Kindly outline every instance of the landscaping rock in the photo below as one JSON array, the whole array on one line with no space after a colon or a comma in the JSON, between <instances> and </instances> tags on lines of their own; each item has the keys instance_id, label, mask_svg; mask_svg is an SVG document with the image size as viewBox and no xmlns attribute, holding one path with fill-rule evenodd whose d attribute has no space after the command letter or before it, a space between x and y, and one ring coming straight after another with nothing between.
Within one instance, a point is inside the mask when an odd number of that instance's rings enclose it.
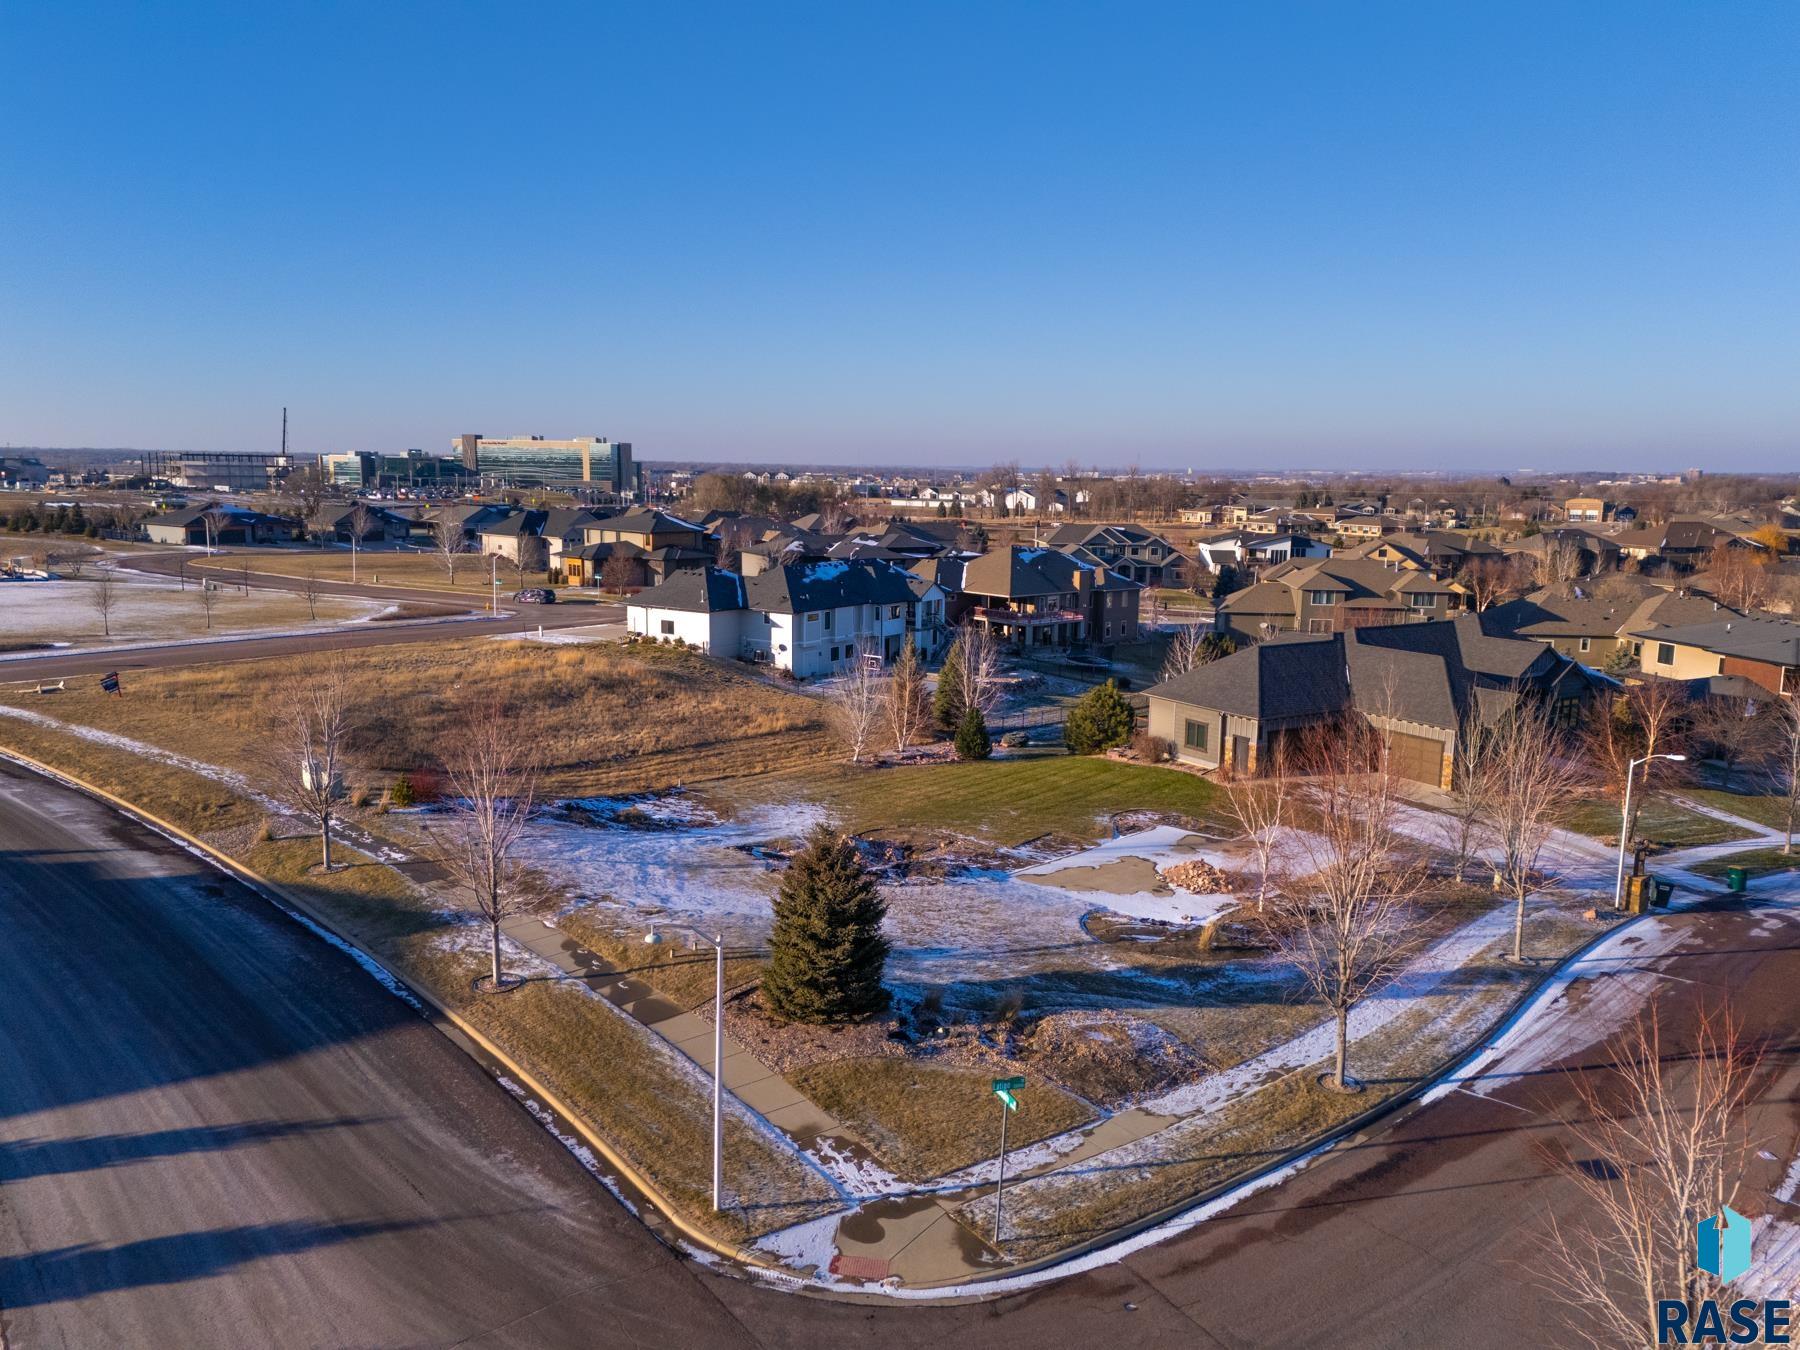
<instances>
[{"instance_id":1,"label":"landscaping rock","mask_svg":"<svg viewBox=\"0 0 1800 1350\"><path fill-rule=\"evenodd\" d=\"M1240 889L1240 884L1235 876L1203 860L1197 859L1176 863L1159 869L1161 876L1171 885L1194 894L1231 894Z\"/></svg>"}]
</instances>

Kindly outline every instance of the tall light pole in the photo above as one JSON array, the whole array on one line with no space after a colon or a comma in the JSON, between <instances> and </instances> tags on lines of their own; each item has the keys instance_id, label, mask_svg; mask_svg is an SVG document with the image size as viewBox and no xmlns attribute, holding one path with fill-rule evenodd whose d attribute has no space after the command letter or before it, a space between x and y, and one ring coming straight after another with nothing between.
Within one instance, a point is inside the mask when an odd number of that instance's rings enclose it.
<instances>
[{"instance_id":1,"label":"tall light pole","mask_svg":"<svg viewBox=\"0 0 1800 1350\"><path fill-rule=\"evenodd\" d=\"M1615 882L1614 910L1621 908L1624 866L1628 829L1631 818L1630 807L1636 769L1640 765L1646 765L1652 760L1660 759L1684 763L1687 757L1683 754L1672 753L1652 755L1629 761L1627 782L1621 816L1617 866Z\"/></svg>"},{"instance_id":2,"label":"tall light pole","mask_svg":"<svg viewBox=\"0 0 1800 1350\"><path fill-rule=\"evenodd\" d=\"M718 1213L722 1206L722 1100L723 1066L723 1002L725 951L722 933L711 936L688 925L674 924L714 946L716 957L714 1049L713 1065L712 1168L712 1209ZM652 928L644 937L645 944L656 945L663 941L662 935Z\"/></svg>"}]
</instances>

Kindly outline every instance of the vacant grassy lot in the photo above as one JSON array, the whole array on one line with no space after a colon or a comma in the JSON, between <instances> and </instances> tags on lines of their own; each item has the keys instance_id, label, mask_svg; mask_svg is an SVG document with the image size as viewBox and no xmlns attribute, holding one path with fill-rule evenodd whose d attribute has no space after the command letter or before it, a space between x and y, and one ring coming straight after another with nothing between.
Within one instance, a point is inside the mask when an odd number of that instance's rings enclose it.
<instances>
[{"instance_id":1,"label":"vacant grassy lot","mask_svg":"<svg viewBox=\"0 0 1800 1350\"><path fill-rule=\"evenodd\" d=\"M1692 811L1652 795L1644 803L1639 816L1638 832L1641 837L1668 847L1689 847L1751 837L1748 832L1711 817ZM1587 800L1577 804L1565 822L1567 828L1594 838L1616 841L1620 827L1620 808L1618 803L1604 800Z\"/></svg>"},{"instance_id":2,"label":"vacant grassy lot","mask_svg":"<svg viewBox=\"0 0 1800 1350\"><path fill-rule=\"evenodd\" d=\"M358 689L358 730L353 748L352 784L383 785L399 772L412 773L428 789L442 753L468 721L499 703L545 756L548 795L571 796L626 793L797 767L817 761L831 751L819 703L693 655L665 648L624 648L608 644L561 647L470 641L406 644L347 653ZM48 698L17 688L0 690L0 699L66 720L130 736L214 764L252 772L266 755L276 695L296 669L292 661L273 660L127 673L123 697L109 698L90 680Z\"/></svg>"},{"instance_id":3,"label":"vacant grassy lot","mask_svg":"<svg viewBox=\"0 0 1800 1350\"><path fill-rule=\"evenodd\" d=\"M441 556L428 551L365 549L354 559L356 581L485 596L491 590L489 558L475 554L457 555L453 582ZM237 549L210 559L197 556L189 565L189 573L210 569L233 577L247 562L253 570L298 577L315 574L322 580L351 581L354 562L349 548L298 547L285 549ZM520 587L519 571L503 557L498 564L499 582L503 595ZM528 570L524 585L543 586L545 573Z\"/></svg>"},{"instance_id":4,"label":"vacant grassy lot","mask_svg":"<svg viewBox=\"0 0 1800 1350\"><path fill-rule=\"evenodd\" d=\"M8 644L71 643L86 647L117 643L198 638L274 628L300 628L370 616L384 607L379 602L322 596L311 607L301 594L251 589L247 594L226 586L212 593L212 613L208 616L197 581L183 590L174 582L118 579L111 587L112 612L105 622L94 607L100 588L91 569L82 577L63 580L7 583L0 592L4 639Z\"/></svg>"},{"instance_id":5,"label":"vacant grassy lot","mask_svg":"<svg viewBox=\"0 0 1800 1350\"><path fill-rule=\"evenodd\" d=\"M932 1067L903 1059L880 1058L829 1062L802 1069L789 1076L794 1086L854 1129L890 1169L907 1180L923 1181L981 1162L997 1153L1000 1105L991 1090L992 1074L983 1071ZM1076 1098L1049 1085L1030 1084L1020 1095L1020 1109L1008 1123L1009 1150L1072 1129L1095 1118L1092 1110Z\"/></svg>"},{"instance_id":6,"label":"vacant grassy lot","mask_svg":"<svg viewBox=\"0 0 1800 1350\"><path fill-rule=\"evenodd\" d=\"M861 769L839 764L809 775L803 790L838 813L846 830L894 836L913 830L946 830L981 837L999 845L1015 845L1051 832L1093 840L1107 836L1107 816L1136 809L1166 812L1210 822L1219 818L1220 793L1212 783L1183 772L1094 757L1042 755L1022 758Z\"/></svg>"}]
</instances>

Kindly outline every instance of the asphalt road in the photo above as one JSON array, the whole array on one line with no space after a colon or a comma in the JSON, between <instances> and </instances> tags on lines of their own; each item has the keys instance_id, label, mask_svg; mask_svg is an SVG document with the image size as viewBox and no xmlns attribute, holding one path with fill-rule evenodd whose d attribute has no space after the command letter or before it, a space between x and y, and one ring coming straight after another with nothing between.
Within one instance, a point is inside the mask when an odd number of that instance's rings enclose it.
<instances>
[{"instance_id":1,"label":"asphalt road","mask_svg":"<svg viewBox=\"0 0 1800 1350\"><path fill-rule=\"evenodd\" d=\"M550 629L623 622L622 605L593 603L511 606L512 615L485 619L476 612L484 602L481 596L470 596L464 604L446 593L394 586L320 581L321 592L399 603L434 606L446 617L468 612L471 616L428 623L360 623L298 636L222 638L216 641L14 658L0 662L0 683L32 682L155 668L251 660L332 649L354 649L515 633L540 626ZM130 569L173 578L182 560L194 561L194 555L173 553L133 555ZM250 579L251 588L298 592L306 584L299 579L253 572Z\"/></svg>"},{"instance_id":2,"label":"asphalt road","mask_svg":"<svg viewBox=\"0 0 1800 1350\"><path fill-rule=\"evenodd\" d=\"M741 1347L944 1346L1507 1346L1571 1343L1536 1284L1545 1211L1569 1212L1575 1194L1540 1157L1570 1091L1560 1070L1496 1074L1487 1096L1457 1092L1335 1152L1306 1172L1170 1242L1057 1284L984 1304L896 1309L792 1297L708 1272L669 1253L463 1055L343 956L193 857L76 794L0 767L0 1029L0 1318L8 1346L452 1345ZM1800 1125L1800 1061L1790 1037L1800 979L1800 928L1788 918L1731 910L1662 920L1685 926L1692 942L1654 964L1671 1048L1680 1048L1696 1008L1731 991L1751 1030L1778 1037L1756 1124L1769 1139ZM1569 1062L1596 1062L1600 1049L1573 1035Z\"/></svg>"}]
</instances>

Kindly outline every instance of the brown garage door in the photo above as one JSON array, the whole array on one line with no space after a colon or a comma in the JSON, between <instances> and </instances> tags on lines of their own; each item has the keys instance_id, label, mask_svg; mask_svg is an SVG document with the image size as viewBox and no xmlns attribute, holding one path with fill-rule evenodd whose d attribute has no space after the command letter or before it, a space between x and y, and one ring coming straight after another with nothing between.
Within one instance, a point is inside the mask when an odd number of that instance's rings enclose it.
<instances>
[{"instance_id":1,"label":"brown garage door","mask_svg":"<svg viewBox=\"0 0 1800 1350\"><path fill-rule=\"evenodd\" d=\"M1442 743L1430 738L1395 732L1390 735L1390 767L1395 774L1406 779L1428 784L1435 787L1441 784L1443 749Z\"/></svg>"}]
</instances>

